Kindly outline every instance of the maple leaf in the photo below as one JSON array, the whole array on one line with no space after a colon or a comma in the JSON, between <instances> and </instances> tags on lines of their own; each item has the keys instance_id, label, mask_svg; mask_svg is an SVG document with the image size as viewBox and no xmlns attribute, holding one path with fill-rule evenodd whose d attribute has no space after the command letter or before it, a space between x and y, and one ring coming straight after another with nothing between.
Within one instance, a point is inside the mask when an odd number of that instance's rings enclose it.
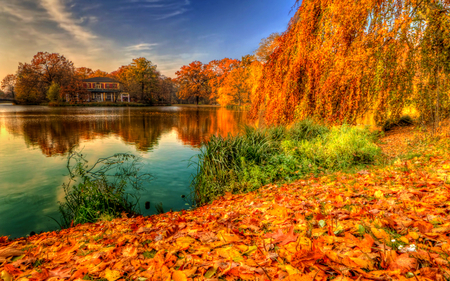
<instances>
[{"instance_id":1,"label":"maple leaf","mask_svg":"<svg viewBox=\"0 0 450 281\"><path fill-rule=\"evenodd\" d=\"M398 256L394 262L389 266L389 269L392 270L400 269L402 273L406 273L406 272L414 270L417 266L418 261L414 258L410 258L409 254L403 254Z\"/></svg>"},{"instance_id":2,"label":"maple leaf","mask_svg":"<svg viewBox=\"0 0 450 281\"><path fill-rule=\"evenodd\" d=\"M319 251L301 250L295 253L292 259L291 264L296 267L302 270L306 267L313 266L316 262L318 260L323 258L324 254L323 253Z\"/></svg>"},{"instance_id":3,"label":"maple leaf","mask_svg":"<svg viewBox=\"0 0 450 281\"><path fill-rule=\"evenodd\" d=\"M295 242L297 239L298 235L294 235L294 226L291 226L291 227L287 234L284 234L282 230L280 229L275 233L270 233L265 235L265 237L269 238L273 238L275 239L274 242L276 244L285 245L291 242Z\"/></svg>"},{"instance_id":4,"label":"maple leaf","mask_svg":"<svg viewBox=\"0 0 450 281\"><path fill-rule=\"evenodd\" d=\"M5 270L10 274L14 276L14 275L18 275L22 273L21 271L14 266L10 264L6 264L4 267Z\"/></svg>"}]
</instances>

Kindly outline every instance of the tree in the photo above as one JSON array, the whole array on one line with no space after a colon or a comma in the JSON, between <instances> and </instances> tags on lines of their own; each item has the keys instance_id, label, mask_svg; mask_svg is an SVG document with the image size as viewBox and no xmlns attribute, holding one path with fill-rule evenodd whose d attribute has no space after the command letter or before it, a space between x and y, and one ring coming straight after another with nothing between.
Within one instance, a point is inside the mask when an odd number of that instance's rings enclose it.
<instances>
[{"instance_id":1,"label":"tree","mask_svg":"<svg viewBox=\"0 0 450 281\"><path fill-rule=\"evenodd\" d=\"M80 68L75 68L75 75L79 80L83 80L87 79L91 77L95 77L94 74L93 70L89 68L85 67L78 67ZM103 77L105 76L100 76ZM99 71L98 69L97 71Z\"/></svg>"},{"instance_id":2,"label":"tree","mask_svg":"<svg viewBox=\"0 0 450 281\"><path fill-rule=\"evenodd\" d=\"M277 32L271 34L267 37L262 39L257 50L254 51L254 55L255 55L257 60L264 62L268 61L270 56L278 46L279 44L278 38L279 39L281 35Z\"/></svg>"},{"instance_id":3,"label":"tree","mask_svg":"<svg viewBox=\"0 0 450 281\"><path fill-rule=\"evenodd\" d=\"M450 81L449 77L450 71L450 24L448 10L444 5L438 2L434 2L420 10L420 15L417 19L417 29L421 30L421 36L418 42L419 63L415 78L417 82L417 94L413 99L415 108L419 111L423 121L432 121L434 132L439 125L441 119L449 117L450 111L450 101L448 93Z\"/></svg>"},{"instance_id":4,"label":"tree","mask_svg":"<svg viewBox=\"0 0 450 281\"><path fill-rule=\"evenodd\" d=\"M53 82L49 88L47 92L47 99L50 101L57 101L60 97L60 86L55 82Z\"/></svg>"},{"instance_id":5,"label":"tree","mask_svg":"<svg viewBox=\"0 0 450 281\"><path fill-rule=\"evenodd\" d=\"M12 74L8 74L2 81L0 87L5 93L4 94L11 97L11 98L15 99L15 89L17 78L17 76Z\"/></svg>"},{"instance_id":6,"label":"tree","mask_svg":"<svg viewBox=\"0 0 450 281\"><path fill-rule=\"evenodd\" d=\"M176 87L175 83L171 78L161 75L158 80L158 85L156 89L154 97L157 101L161 102L172 103L173 101L176 97Z\"/></svg>"},{"instance_id":7,"label":"tree","mask_svg":"<svg viewBox=\"0 0 450 281\"><path fill-rule=\"evenodd\" d=\"M219 92L219 97L218 102L222 105L239 105L246 104L250 102L251 87L247 82L250 74L249 69L244 66L232 70L229 74L227 74L222 87Z\"/></svg>"},{"instance_id":8,"label":"tree","mask_svg":"<svg viewBox=\"0 0 450 281\"><path fill-rule=\"evenodd\" d=\"M74 67L72 62L68 60L63 56L56 53L38 52L33 58L30 64L26 63L19 63L19 68L17 74L16 93L17 91L17 101L24 103L39 103L47 100L46 95L47 92L52 83L56 83L62 87L67 85L73 82L74 72Z\"/></svg>"},{"instance_id":9,"label":"tree","mask_svg":"<svg viewBox=\"0 0 450 281\"><path fill-rule=\"evenodd\" d=\"M211 93L212 97L217 98L221 97L220 96L219 90L223 87L224 80L229 72L236 68L238 68L240 64L240 60L234 59L225 58L221 60L214 60L208 63L207 67L208 71L207 72L210 77L209 82L208 82L211 89Z\"/></svg>"},{"instance_id":10,"label":"tree","mask_svg":"<svg viewBox=\"0 0 450 281\"><path fill-rule=\"evenodd\" d=\"M182 66L180 70L176 72L177 77L176 80L179 85L178 97L182 99L187 99L191 97L194 97L198 106L200 96L201 97L206 98L211 98L211 89L208 83L210 79L210 74L207 65L204 64L198 61L195 61L187 65Z\"/></svg>"},{"instance_id":11,"label":"tree","mask_svg":"<svg viewBox=\"0 0 450 281\"><path fill-rule=\"evenodd\" d=\"M89 98L89 93L85 87L84 89L83 82L76 77L74 76L70 82L62 86L61 87L59 93L59 98L68 101L72 103L76 103L88 100Z\"/></svg>"},{"instance_id":12,"label":"tree","mask_svg":"<svg viewBox=\"0 0 450 281\"><path fill-rule=\"evenodd\" d=\"M291 20L287 30L277 41L278 45L264 66L259 84L255 94L250 115L253 120L261 119L270 124L287 124L299 119L310 118L333 124L347 123L354 124L366 116L373 115L376 122L381 125L388 119L400 118L404 108L418 100L418 91L420 83L428 79L422 62L426 60L436 66L443 58L428 60L436 54L442 54L442 49L430 50L432 41L447 48L448 37L444 40L444 35L448 34L449 10L450 3L446 1L432 0L427 1L407 0L392 1L384 0L353 1L337 0L304 0ZM450 90L450 83L439 83L440 91L445 92ZM431 15L433 9L439 16L434 24ZM427 66L430 70L439 68ZM421 53L426 47L429 51Z\"/></svg>"},{"instance_id":13,"label":"tree","mask_svg":"<svg viewBox=\"0 0 450 281\"><path fill-rule=\"evenodd\" d=\"M157 85L157 79L160 75L158 71L156 70L157 66L150 61L145 58L141 57L139 58L133 59L132 63L128 66L126 70L127 76L127 80L131 82L130 84L134 82L139 85L140 93L140 99L143 103L143 101L152 102L152 91L154 91Z\"/></svg>"},{"instance_id":14,"label":"tree","mask_svg":"<svg viewBox=\"0 0 450 281\"><path fill-rule=\"evenodd\" d=\"M101 77L107 77L109 76L108 72L103 71L99 69L97 69L97 70L89 74L88 78Z\"/></svg>"}]
</instances>

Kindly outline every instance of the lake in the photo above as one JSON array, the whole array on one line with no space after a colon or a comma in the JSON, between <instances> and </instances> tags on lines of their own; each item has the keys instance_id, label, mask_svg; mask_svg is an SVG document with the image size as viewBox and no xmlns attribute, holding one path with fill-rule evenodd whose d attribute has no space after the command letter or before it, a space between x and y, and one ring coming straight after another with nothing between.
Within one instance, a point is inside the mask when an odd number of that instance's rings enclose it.
<instances>
[{"instance_id":1,"label":"lake","mask_svg":"<svg viewBox=\"0 0 450 281\"><path fill-rule=\"evenodd\" d=\"M190 194L191 175L196 172L196 167L189 164L199 152L201 142L213 135L236 134L246 121L246 112L215 107L180 107L176 106L158 107L122 108L102 107L97 108L73 107L54 108L41 106L17 106L0 104L0 236L24 237L32 231L37 232L55 230L59 227L52 218L59 220L58 202L64 200L62 184L68 181L67 158L70 149L74 148L84 154L91 164L99 158L125 152L141 156L144 166L143 170L152 174L154 178L140 195L140 209L145 216L156 213L154 206L161 202L165 211L186 209L190 207L181 196ZM151 208L147 211L144 206L146 201L151 201Z\"/></svg>"}]
</instances>

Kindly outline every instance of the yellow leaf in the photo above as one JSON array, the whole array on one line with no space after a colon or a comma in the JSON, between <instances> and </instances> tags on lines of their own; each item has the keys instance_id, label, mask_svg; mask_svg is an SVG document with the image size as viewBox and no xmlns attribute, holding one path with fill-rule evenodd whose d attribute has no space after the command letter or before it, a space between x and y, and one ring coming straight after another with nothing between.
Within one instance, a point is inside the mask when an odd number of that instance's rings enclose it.
<instances>
[{"instance_id":1,"label":"yellow leaf","mask_svg":"<svg viewBox=\"0 0 450 281\"><path fill-rule=\"evenodd\" d=\"M408 235L415 240L417 240L419 238L419 234L416 232L409 232L409 234Z\"/></svg>"},{"instance_id":2,"label":"yellow leaf","mask_svg":"<svg viewBox=\"0 0 450 281\"><path fill-rule=\"evenodd\" d=\"M187 277L183 272L179 271L175 271L172 276L173 281L187 281Z\"/></svg>"},{"instance_id":3,"label":"yellow leaf","mask_svg":"<svg viewBox=\"0 0 450 281\"><path fill-rule=\"evenodd\" d=\"M120 278L121 278L121 273L119 271L115 270L110 270L108 267L105 271L105 275L104 277L109 281L114 281Z\"/></svg>"},{"instance_id":4,"label":"yellow leaf","mask_svg":"<svg viewBox=\"0 0 450 281\"><path fill-rule=\"evenodd\" d=\"M232 247L228 247L224 248L221 248L216 250L217 254L223 258L230 259L236 262L243 260L243 258L237 249L236 249Z\"/></svg>"},{"instance_id":5,"label":"yellow leaf","mask_svg":"<svg viewBox=\"0 0 450 281\"><path fill-rule=\"evenodd\" d=\"M292 275L300 273L299 270L298 270L292 266L290 265L287 265L283 266L279 266L283 269L287 271L286 272L290 275Z\"/></svg>"},{"instance_id":6,"label":"yellow leaf","mask_svg":"<svg viewBox=\"0 0 450 281\"><path fill-rule=\"evenodd\" d=\"M409 243L409 240L405 237L401 237L397 240L399 240L407 244Z\"/></svg>"},{"instance_id":7,"label":"yellow leaf","mask_svg":"<svg viewBox=\"0 0 450 281\"><path fill-rule=\"evenodd\" d=\"M378 190L374 193L374 196L379 199L383 197L384 195L382 191Z\"/></svg>"},{"instance_id":8,"label":"yellow leaf","mask_svg":"<svg viewBox=\"0 0 450 281\"><path fill-rule=\"evenodd\" d=\"M2 277L3 281L12 281L13 279L13 278L7 271L3 270L1 274L1 279Z\"/></svg>"},{"instance_id":9,"label":"yellow leaf","mask_svg":"<svg viewBox=\"0 0 450 281\"><path fill-rule=\"evenodd\" d=\"M186 237L181 237L176 240L176 243L180 250L185 250L189 248L191 244L192 244L197 241L196 240L188 236L184 236Z\"/></svg>"},{"instance_id":10,"label":"yellow leaf","mask_svg":"<svg viewBox=\"0 0 450 281\"><path fill-rule=\"evenodd\" d=\"M381 240L387 240L389 239L389 235L382 229L379 229L372 227L371 230L375 237Z\"/></svg>"}]
</instances>

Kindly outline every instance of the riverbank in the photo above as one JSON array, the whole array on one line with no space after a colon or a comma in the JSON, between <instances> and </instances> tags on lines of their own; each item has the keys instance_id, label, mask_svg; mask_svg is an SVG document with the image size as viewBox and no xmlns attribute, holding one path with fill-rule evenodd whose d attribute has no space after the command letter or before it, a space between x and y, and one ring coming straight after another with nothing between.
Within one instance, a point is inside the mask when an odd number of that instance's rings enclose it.
<instances>
[{"instance_id":1,"label":"riverbank","mask_svg":"<svg viewBox=\"0 0 450 281\"><path fill-rule=\"evenodd\" d=\"M389 157L386 163L349 173L336 172L323 176L306 178L292 183L279 186L270 184L250 193L238 195L227 194L210 204L191 211L173 212L148 217L126 218L78 226L73 228L10 241L0 238L0 271L4 280L82 279L87 280L202 280L206 279L247 280L388 280L392 279L439 280L450 278L450 268L447 260L450 250L447 235L450 231L449 212L450 141L447 135L432 138L412 128L394 129L381 139L380 147Z\"/></svg>"}]
</instances>

